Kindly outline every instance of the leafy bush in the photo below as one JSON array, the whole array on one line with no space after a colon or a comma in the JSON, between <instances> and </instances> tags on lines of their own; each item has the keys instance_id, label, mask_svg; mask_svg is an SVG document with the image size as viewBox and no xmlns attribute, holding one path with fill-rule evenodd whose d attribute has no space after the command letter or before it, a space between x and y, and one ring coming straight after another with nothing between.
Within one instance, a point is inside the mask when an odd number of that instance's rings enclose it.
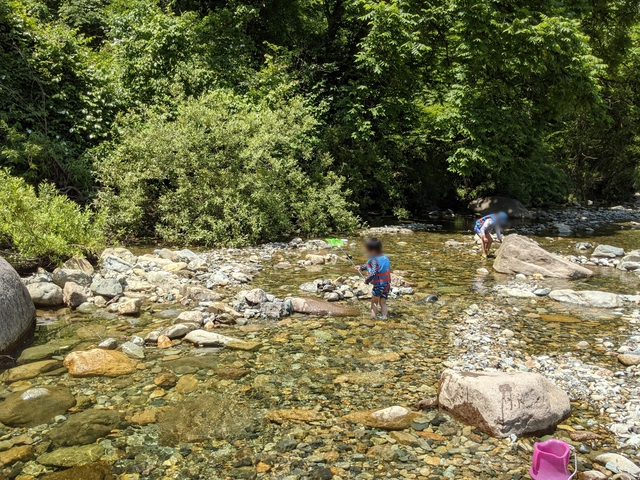
<instances>
[{"instance_id":1,"label":"leafy bush","mask_svg":"<svg viewBox=\"0 0 640 480\"><path fill-rule=\"evenodd\" d=\"M59 194L52 184L41 184L37 192L21 178L11 176L6 168L0 170L0 245L6 245L10 250L10 254L16 255L18 261L29 260L47 261L56 263L72 256L97 252L103 245L102 223L101 216L97 216L87 209L83 209L65 196Z\"/></svg>"},{"instance_id":2,"label":"leafy bush","mask_svg":"<svg viewBox=\"0 0 640 480\"><path fill-rule=\"evenodd\" d=\"M357 218L350 213L351 206L345 199L342 179L330 170L331 158L317 148L315 133L316 123L300 99L253 103L226 90L217 90L196 100L188 100L179 105L174 117L161 113L149 113L143 118L131 115L122 127L120 139L96 151L95 163L102 188L97 202L107 215L109 230L137 236L157 234L166 241L179 244L238 245L277 238L290 233L317 234L332 230L351 231L357 226Z\"/></svg>"}]
</instances>

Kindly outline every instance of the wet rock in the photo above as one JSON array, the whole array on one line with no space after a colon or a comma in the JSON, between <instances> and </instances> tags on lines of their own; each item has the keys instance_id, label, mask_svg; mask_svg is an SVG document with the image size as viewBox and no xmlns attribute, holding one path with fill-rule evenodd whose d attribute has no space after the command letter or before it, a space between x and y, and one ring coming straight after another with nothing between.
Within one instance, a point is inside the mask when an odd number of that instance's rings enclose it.
<instances>
[{"instance_id":1,"label":"wet rock","mask_svg":"<svg viewBox=\"0 0 640 480\"><path fill-rule=\"evenodd\" d=\"M7 383L11 383L23 380L33 379L43 373L57 369L61 367L61 362L57 360L43 360L18 366L5 371L0 376L0 381Z\"/></svg>"},{"instance_id":2,"label":"wet rock","mask_svg":"<svg viewBox=\"0 0 640 480\"><path fill-rule=\"evenodd\" d=\"M117 313L120 315L139 315L142 304L142 299L128 299L123 302L118 304L117 309Z\"/></svg>"},{"instance_id":3,"label":"wet rock","mask_svg":"<svg viewBox=\"0 0 640 480\"><path fill-rule=\"evenodd\" d=\"M225 336L217 333L204 330L193 330L184 337L184 340L200 346L224 346L232 342L237 342L238 340L234 338Z\"/></svg>"},{"instance_id":4,"label":"wet rock","mask_svg":"<svg viewBox=\"0 0 640 480\"><path fill-rule=\"evenodd\" d=\"M10 394L0 405L0 422L11 427L28 427L51 423L57 415L65 414L67 410L75 406L76 400L67 387L47 387L31 388L23 391Z\"/></svg>"},{"instance_id":5,"label":"wet rock","mask_svg":"<svg viewBox=\"0 0 640 480\"><path fill-rule=\"evenodd\" d=\"M122 427L124 423L123 415L119 412L115 410L88 409L82 412L75 414L69 416L67 420L57 425L48 432L47 436L56 446L70 446L91 444L102 438L106 437L112 430Z\"/></svg>"},{"instance_id":6,"label":"wet rock","mask_svg":"<svg viewBox=\"0 0 640 480\"><path fill-rule=\"evenodd\" d=\"M440 383L439 400L440 407L462 422L472 425L487 434L497 437L507 437L512 434L520 435L547 432L570 415L571 409L569 397L555 385L540 375L529 373L473 372L460 372L447 369L442 375Z\"/></svg>"},{"instance_id":7,"label":"wet rock","mask_svg":"<svg viewBox=\"0 0 640 480\"><path fill-rule=\"evenodd\" d=\"M58 306L63 304L63 291L58 285L48 282L39 282L27 285L27 288L33 302L36 306L43 307L51 307Z\"/></svg>"},{"instance_id":8,"label":"wet rock","mask_svg":"<svg viewBox=\"0 0 640 480\"><path fill-rule=\"evenodd\" d=\"M325 263L325 257L321 255L311 254L307 254L305 258L309 262L314 265L321 265Z\"/></svg>"},{"instance_id":9,"label":"wet rock","mask_svg":"<svg viewBox=\"0 0 640 480\"><path fill-rule=\"evenodd\" d=\"M105 278L95 277L92 282L90 288L92 292L96 295L102 296L108 298L112 298L122 294L123 290L122 286L118 280L114 278Z\"/></svg>"},{"instance_id":10,"label":"wet rock","mask_svg":"<svg viewBox=\"0 0 640 480\"><path fill-rule=\"evenodd\" d=\"M636 475L640 474L640 468L635 463L623 456L618 454L612 453L607 453L605 454L598 455L595 459L596 462L602 465L606 465L610 463L614 465L618 470L620 472L628 473L632 475Z\"/></svg>"},{"instance_id":11,"label":"wet rock","mask_svg":"<svg viewBox=\"0 0 640 480\"><path fill-rule=\"evenodd\" d=\"M563 259L548 252L542 248L534 241L526 237L518 235L509 235L504 238L502 245L497 252L493 268L500 273L511 274L521 273L527 275L540 274L545 277L560 278L584 278L593 275L592 271Z\"/></svg>"},{"instance_id":12,"label":"wet rock","mask_svg":"<svg viewBox=\"0 0 640 480\"><path fill-rule=\"evenodd\" d=\"M248 405L234 398L223 395L202 394L198 395L185 397L174 405L159 414L158 421L160 428L160 441L166 445L175 445L179 443L191 443L202 442L209 439L226 440L233 440L246 436L247 430L253 426L256 415Z\"/></svg>"},{"instance_id":13,"label":"wet rock","mask_svg":"<svg viewBox=\"0 0 640 480\"><path fill-rule=\"evenodd\" d=\"M109 464L105 462L97 462L75 467L74 467L42 477L42 480L114 480L115 477L111 474L111 469Z\"/></svg>"},{"instance_id":14,"label":"wet rock","mask_svg":"<svg viewBox=\"0 0 640 480\"><path fill-rule=\"evenodd\" d=\"M215 373L218 378L228 380L238 380L250 374L251 372L250 370L242 368L226 367L220 367L215 369Z\"/></svg>"},{"instance_id":15,"label":"wet rock","mask_svg":"<svg viewBox=\"0 0 640 480\"><path fill-rule=\"evenodd\" d=\"M35 448L30 445L24 445L11 448L8 450L0 453L0 467L9 466L19 461L27 461L33 456L35 452Z\"/></svg>"},{"instance_id":16,"label":"wet rock","mask_svg":"<svg viewBox=\"0 0 640 480\"><path fill-rule=\"evenodd\" d=\"M343 419L350 422L367 426L373 428L378 428L386 430L403 430L409 427L415 419L421 417L422 413L412 412L405 408L400 406L393 406L381 410L377 410L351 413L343 417Z\"/></svg>"},{"instance_id":17,"label":"wet rock","mask_svg":"<svg viewBox=\"0 0 640 480\"><path fill-rule=\"evenodd\" d=\"M86 376L102 376L113 377L133 373L137 368L137 363L122 353L117 351L98 349L94 349L87 351L81 351L71 352L64 360L63 364L71 375L83 377Z\"/></svg>"},{"instance_id":18,"label":"wet rock","mask_svg":"<svg viewBox=\"0 0 640 480\"><path fill-rule=\"evenodd\" d=\"M328 302L316 299L297 297L292 297L285 299L292 303L294 312L314 315L329 316L334 316L338 317L345 316L358 316L359 312L357 309Z\"/></svg>"},{"instance_id":19,"label":"wet rock","mask_svg":"<svg viewBox=\"0 0 640 480\"><path fill-rule=\"evenodd\" d=\"M484 197L473 200L469 203L468 208L475 213L480 215L484 215L501 211L506 212L511 218L531 218L531 214L521 202L517 200L500 196L493 196L489 197Z\"/></svg>"},{"instance_id":20,"label":"wet rock","mask_svg":"<svg viewBox=\"0 0 640 480\"><path fill-rule=\"evenodd\" d=\"M608 245L598 245L592 253L592 257L601 258L613 258L625 255L624 254L624 249Z\"/></svg>"},{"instance_id":21,"label":"wet rock","mask_svg":"<svg viewBox=\"0 0 640 480\"><path fill-rule=\"evenodd\" d=\"M170 338L164 335L160 335L157 340L157 347L162 349L169 348L173 346L173 343Z\"/></svg>"},{"instance_id":22,"label":"wet rock","mask_svg":"<svg viewBox=\"0 0 640 480\"><path fill-rule=\"evenodd\" d=\"M63 303L72 308L76 308L78 307L87 301L91 293L90 289L85 286L82 286L72 281L69 281L65 283L63 290Z\"/></svg>"},{"instance_id":23,"label":"wet rock","mask_svg":"<svg viewBox=\"0 0 640 480\"><path fill-rule=\"evenodd\" d=\"M171 372L161 372L154 380L154 385L164 388L170 388L176 385L178 378L176 375Z\"/></svg>"},{"instance_id":24,"label":"wet rock","mask_svg":"<svg viewBox=\"0 0 640 480\"><path fill-rule=\"evenodd\" d=\"M72 467L95 462L99 460L104 455L104 448L98 444L93 445L77 446L61 448L56 449L51 452L40 455L37 459L38 463L46 466L57 467Z\"/></svg>"},{"instance_id":25,"label":"wet rock","mask_svg":"<svg viewBox=\"0 0 640 480\"><path fill-rule=\"evenodd\" d=\"M0 355L12 353L16 349L21 347L32 338L35 327L36 314L34 304L30 297L29 291L21 281L17 272L0 256Z\"/></svg>"},{"instance_id":26,"label":"wet rock","mask_svg":"<svg viewBox=\"0 0 640 480\"><path fill-rule=\"evenodd\" d=\"M193 393L199 389L199 383L198 378L191 374L188 374L181 377L177 383L176 388L177 391L182 394Z\"/></svg>"},{"instance_id":27,"label":"wet rock","mask_svg":"<svg viewBox=\"0 0 640 480\"><path fill-rule=\"evenodd\" d=\"M570 438L577 442L583 442L595 440L602 438L601 436L593 432L585 430L577 430L570 433Z\"/></svg>"},{"instance_id":28,"label":"wet rock","mask_svg":"<svg viewBox=\"0 0 640 480\"><path fill-rule=\"evenodd\" d=\"M576 291L568 289L564 289L560 290L554 290L549 293L549 298L560 302L573 304L586 307L601 308L615 308L623 306L623 303L619 296L613 293L597 291Z\"/></svg>"},{"instance_id":29,"label":"wet rock","mask_svg":"<svg viewBox=\"0 0 640 480\"><path fill-rule=\"evenodd\" d=\"M297 409L281 409L267 412L266 417L269 421L279 424L288 423L298 423L303 424L321 421L325 419L324 415L315 410Z\"/></svg>"},{"instance_id":30,"label":"wet rock","mask_svg":"<svg viewBox=\"0 0 640 480\"><path fill-rule=\"evenodd\" d=\"M23 350L16 364L21 365L27 363L50 359L49 358L71 348L73 343L66 344L64 341L59 342L52 342L45 344L27 348Z\"/></svg>"},{"instance_id":31,"label":"wet rock","mask_svg":"<svg viewBox=\"0 0 640 480\"><path fill-rule=\"evenodd\" d=\"M601 472L596 470L591 470L583 472L579 472L578 476L578 480L606 480L607 476Z\"/></svg>"},{"instance_id":32,"label":"wet rock","mask_svg":"<svg viewBox=\"0 0 640 480\"><path fill-rule=\"evenodd\" d=\"M98 344L98 348L108 350L114 350L118 347L118 343L116 339L112 338L107 338L103 340Z\"/></svg>"},{"instance_id":33,"label":"wet rock","mask_svg":"<svg viewBox=\"0 0 640 480\"><path fill-rule=\"evenodd\" d=\"M91 276L81 270L59 268L53 271L52 280L55 284L64 289L67 282L73 282L81 286L86 287L90 286L91 282Z\"/></svg>"},{"instance_id":34,"label":"wet rock","mask_svg":"<svg viewBox=\"0 0 640 480\"><path fill-rule=\"evenodd\" d=\"M122 344L121 349L124 354L131 358L140 359L144 359L144 348L141 346L130 341Z\"/></svg>"}]
</instances>

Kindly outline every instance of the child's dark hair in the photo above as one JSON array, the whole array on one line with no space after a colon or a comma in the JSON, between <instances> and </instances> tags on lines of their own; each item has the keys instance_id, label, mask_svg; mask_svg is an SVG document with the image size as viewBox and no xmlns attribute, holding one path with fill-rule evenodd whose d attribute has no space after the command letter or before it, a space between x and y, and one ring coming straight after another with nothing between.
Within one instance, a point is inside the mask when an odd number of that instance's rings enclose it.
<instances>
[{"instance_id":1,"label":"child's dark hair","mask_svg":"<svg viewBox=\"0 0 640 480\"><path fill-rule=\"evenodd\" d=\"M378 238L368 238L365 243L365 247L368 251L372 251L377 253L381 253L383 248L382 243Z\"/></svg>"}]
</instances>

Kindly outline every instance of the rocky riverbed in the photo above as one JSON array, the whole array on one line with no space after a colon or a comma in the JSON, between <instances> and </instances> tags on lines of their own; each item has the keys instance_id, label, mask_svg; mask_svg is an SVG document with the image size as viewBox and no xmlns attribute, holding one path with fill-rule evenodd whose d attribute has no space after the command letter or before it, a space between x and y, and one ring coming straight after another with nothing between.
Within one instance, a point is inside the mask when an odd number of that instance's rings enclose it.
<instances>
[{"instance_id":1,"label":"rocky riverbed","mask_svg":"<svg viewBox=\"0 0 640 480\"><path fill-rule=\"evenodd\" d=\"M341 252L318 240L201 252L187 250L106 250L97 268L75 259L56 272L41 272L24 280L38 306L36 340L2 375L0 391L0 475L23 480L38 478L136 479L231 478L327 479L331 478L514 479L526 477L535 437L493 438L481 429L461 423L434 407L418 410L414 405L425 398L428 406L437 397L440 376L447 368L463 372L482 371L540 373L569 395L572 413L553 434L578 448L581 478L632 478L640 442L639 332L638 275L590 261L600 244L623 249L627 254L640 246L627 215L623 230L586 239L536 237L544 248L564 258L584 254L595 276L577 281L493 273L491 262L482 261L469 234L432 231L431 227L387 232L382 237L394 268L396 289L390 303L391 319L387 323L367 317L368 291ZM561 299L593 297L554 292L603 292L611 306L577 304ZM348 239L346 251L359 259L358 238ZM587 240L593 248L581 251L578 244Z\"/></svg>"}]
</instances>

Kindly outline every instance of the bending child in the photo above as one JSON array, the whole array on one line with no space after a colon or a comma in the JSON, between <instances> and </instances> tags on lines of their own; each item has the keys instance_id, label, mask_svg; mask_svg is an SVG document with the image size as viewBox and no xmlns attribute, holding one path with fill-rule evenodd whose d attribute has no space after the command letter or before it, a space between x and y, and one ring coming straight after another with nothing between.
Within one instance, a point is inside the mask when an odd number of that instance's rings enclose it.
<instances>
[{"instance_id":1,"label":"bending child","mask_svg":"<svg viewBox=\"0 0 640 480\"><path fill-rule=\"evenodd\" d=\"M487 258L493 242L491 235L491 230L495 231L499 242L502 242L501 228L506 226L508 222L508 215L504 212L498 212L500 213L487 215L477 220L473 231L479 236L482 242L481 244L482 248L482 257Z\"/></svg>"},{"instance_id":2,"label":"bending child","mask_svg":"<svg viewBox=\"0 0 640 480\"><path fill-rule=\"evenodd\" d=\"M358 270L367 271L368 275L365 279L365 283L372 285L371 316L375 319L378 315L378 308L380 308L381 318L386 320L388 316L387 304L387 300L390 289L391 280L390 271L390 262L387 256L382 253L382 242L376 238L368 238L365 243L365 250L369 259L366 264L355 268Z\"/></svg>"}]
</instances>

